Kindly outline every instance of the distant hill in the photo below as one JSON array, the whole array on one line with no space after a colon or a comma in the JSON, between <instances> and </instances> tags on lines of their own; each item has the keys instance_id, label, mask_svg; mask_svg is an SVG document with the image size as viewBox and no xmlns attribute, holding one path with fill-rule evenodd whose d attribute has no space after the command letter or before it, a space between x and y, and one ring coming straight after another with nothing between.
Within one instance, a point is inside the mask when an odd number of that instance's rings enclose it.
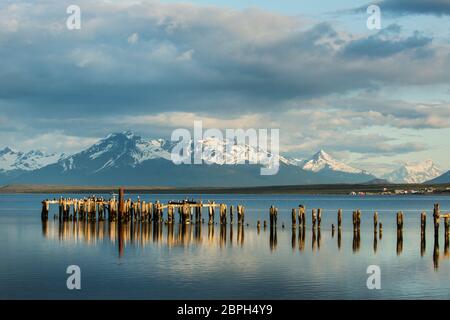
<instances>
[{"instance_id":1,"label":"distant hill","mask_svg":"<svg viewBox=\"0 0 450 320\"><path fill-rule=\"evenodd\" d=\"M443 174L433 179L426 182L428 184L439 184L450 183L450 170Z\"/></svg>"},{"instance_id":2,"label":"distant hill","mask_svg":"<svg viewBox=\"0 0 450 320\"><path fill-rule=\"evenodd\" d=\"M375 179L373 175L340 162L321 150L309 159L301 161L279 156L280 168L278 174L271 176L264 176L260 175L261 164L239 164L247 155L259 159L263 159L269 154L265 151L253 148L245 144L237 144L233 142L210 139L197 142L206 150L211 150L203 155L203 161L207 160L212 164L194 165L183 164L175 165L171 159L171 153L174 143L163 139L146 140L131 132L126 132L110 134L85 150L75 154L67 156L53 155L54 162L28 170L15 171L14 176L3 175L3 184L28 184L33 183L44 184L87 185L137 185L212 187L230 187L284 185L351 183L362 183ZM218 144L225 144L221 147L231 143L231 149L224 148L226 163L214 151Z\"/></svg>"},{"instance_id":3,"label":"distant hill","mask_svg":"<svg viewBox=\"0 0 450 320\"><path fill-rule=\"evenodd\" d=\"M381 179L377 178L372 180L371 180L364 183L366 185L386 185L391 184L388 180L384 179Z\"/></svg>"}]
</instances>

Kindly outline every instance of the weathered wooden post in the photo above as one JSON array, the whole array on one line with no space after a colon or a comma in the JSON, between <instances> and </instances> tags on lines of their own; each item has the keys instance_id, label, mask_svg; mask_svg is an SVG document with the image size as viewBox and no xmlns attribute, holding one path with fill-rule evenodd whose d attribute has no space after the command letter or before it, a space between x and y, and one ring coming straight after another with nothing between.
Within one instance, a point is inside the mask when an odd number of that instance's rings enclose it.
<instances>
[{"instance_id":1,"label":"weathered wooden post","mask_svg":"<svg viewBox=\"0 0 450 320\"><path fill-rule=\"evenodd\" d=\"M342 209L338 209L337 217L338 227L340 229L342 225Z\"/></svg>"},{"instance_id":2,"label":"weathered wooden post","mask_svg":"<svg viewBox=\"0 0 450 320\"><path fill-rule=\"evenodd\" d=\"M321 224L322 209L318 208L320 209L317 209L317 227L320 228Z\"/></svg>"},{"instance_id":3,"label":"weathered wooden post","mask_svg":"<svg viewBox=\"0 0 450 320\"><path fill-rule=\"evenodd\" d=\"M382 227L382 223L380 221L379 226L379 239L382 239L382 231L383 231Z\"/></svg>"},{"instance_id":4,"label":"weathered wooden post","mask_svg":"<svg viewBox=\"0 0 450 320\"><path fill-rule=\"evenodd\" d=\"M333 224L331 225L332 231L332 239L334 237L335 231L335 225Z\"/></svg>"},{"instance_id":5,"label":"weathered wooden post","mask_svg":"<svg viewBox=\"0 0 450 320\"><path fill-rule=\"evenodd\" d=\"M292 228L296 228L296 216L297 214L295 209L292 209L291 215L292 217Z\"/></svg>"},{"instance_id":6,"label":"weathered wooden post","mask_svg":"<svg viewBox=\"0 0 450 320\"><path fill-rule=\"evenodd\" d=\"M63 217L63 201L61 196L58 203L59 207L59 221L62 221Z\"/></svg>"},{"instance_id":7,"label":"weathered wooden post","mask_svg":"<svg viewBox=\"0 0 450 320\"><path fill-rule=\"evenodd\" d=\"M167 219L168 224L172 224L173 223L174 209L172 205L168 205L167 210L167 217L168 221Z\"/></svg>"},{"instance_id":8,"label":"weathered wooden post","mask_svg":"<svg viewBox=\"0 0 450 320\"><path fill-rule=\"evenodd\" d=\"M426 212L422 212L421 215L421 236L424 237L426 232Z\"/></svg>"},{"instance_id":9,"label":"weathered wooden post","mask_svg":"<svg viewBox=\"0 0 450 320\"><path fill-rule=\"evenodd\" d=\"M225 224L226 226L227 222L227 214L226 216L227 206L224 204L220 204L220 212L221 220L221 224Z\"/></svg>"},{"instance_id":10,"label":"weathered wooden post","mask_svg":"<svg viewBox=\"0 0 450 320\"><path fill-rule=\"evenodd\" d=\"M299 205L299 227L300 225L304 226L306 225L305 212L306 209L305 209L304 205Z\"/></svg>"},{"instance_id":11,"label":"weathered wooden post","mask_svg":"<svg viewBox=\"0 0 450 320\"><path fill-rule=\"evenodd\" d=\"M356 212L357 222L357 226L358 230L360 230L361 220L361 210L359 209L358 208Z\"/></svg>"},{"instance_id":12,"label":"weathered wooden post","mask_svg":"<svg viewBox=\"0 0 450 320\"><path fill-rule=\"evenodd\" d=\"M44 221L48 220L49 206L49 202L47 200L43 200L45 201L42 201L42 207L41 216L41 220Z\"/></svg>"},{"instance_id":13,"label":"weathered wooden post","mask_svg":"<svg viewBox=\"0 0 450 320\"><path fill-rule=\"evenodd\" d=\"M312 209L312 227L315 228L317 219L317 216L316 209Z\"/></svg>"},{"instance_id":14,"label":"weathered wooden post","mask_svg":"<svg viewBox=\"0 0 450 320\"><path fill-rule=\"evenodd\" d=\"M448 237L449 231L449 219L447 215L444 219L445 235L447 237Z\"/></svg>"},{"instance_id":15,"label":"weathered wooden post","mask_svg":"<svg viewBox=\"0 0 450 320\"><path fill-rule=\"evenodd\" d=\"M270 209L270 226L271 228L275 226L276 226L277 222L277 208L276 208L273 206L271 206Z\"/></svg>"},{"instance_id":16,"label":"weathered wooden post","mask_svg":"<svg viewBox=\"0 0 450 320\"><path fill-rule=\"evenodd\" d=\"M123 222L122 221L124 215L125 209L125 203L124 199L125 195L125 191L123 187L119 188L119 214L118 218L119 224Z\"/></svg>"},{"instance_id":17,"label":"weathered wooden post","mask_svg":"<svg viewBox=\"0 0 450 320\"><path fill-rule=\"evenodd\" d=\"M209 215L209 219L208 224L210 225L214 223L214 213L212 205L212 203L209 203L208 211Z\"/></svg>"},{"instance_id":18,"label":"weathered wooden post","mask_svg":"<svg viewBox=\"0 0 450 320\"><path fill-rule=\"evenodd\" d=\"M403 212L399 211L400 212L397 212L396 220L397 226L397 231L402 231L403 227Z\"/></svg>"},{"instance_id":19,"label":"weathered wooden post","mask_svg":"<svg viewBox=\"0 0 450 320\"><path fill-rule=\"evenodd\" d=\"M230 224L233 224L233 205L230 205Z\"/></svg>"},{"instance_id":20,"label":"weathered wooden post","mask_svg":"<svg viewBox=\"0 0 450 320\"><path fill-rule=\"evenodd\" d=\"M433 216L434 224L435 237L438 237L439 233L440 215L440 208L438 203L434 204Z\"/></svg>"},{"instance_id":21,"label":"weathered wooden post","mask_svg":"<svg viewBox=\"0 0 450 320\"><path fill-rule=\"evenodd\" d=\"M190 220L191 216L190 212L190 208L188 204L184 204L183 207L183 214L184 224L190 224Z\"/></svg>"},{"instance_id":22,"label":"weathered wooden post","mask_svg":"<svg viewBox=\"0 0 450 320\"><path fill-rule=\"evenodd\" d=\"M401 211L397 213L397 220L396 218L397 226L397 255L399 255L402 253L403 245L403 211L402 213Z\"/></svg>"}]
</instances>

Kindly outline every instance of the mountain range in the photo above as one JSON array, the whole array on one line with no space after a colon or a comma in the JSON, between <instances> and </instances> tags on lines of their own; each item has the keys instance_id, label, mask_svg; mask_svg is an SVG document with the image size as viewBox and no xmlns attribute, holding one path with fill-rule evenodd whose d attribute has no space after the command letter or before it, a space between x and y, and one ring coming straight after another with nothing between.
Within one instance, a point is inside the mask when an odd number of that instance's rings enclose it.
<instances>
[{"instance_id":1,"label":"mountain range","mask_svg":"<svg viewBox=\"0 0 450 320\"><path fill-rule=\"evenodd\" d=\"M260 175L260 169L271 154L267 151L231 141L218 140L213 138L196 141L190 141L191 147L201 147L203 161L209 161L207 165L186 164L176 165L171 161L171 153L175 143L169 140L161 139L146 140L130 131L110 134L85 150L71 155L61 154L47 155L39 151L22 152L7 148L0 150L0 184L50 184L83 185L124 185L218 187L320 184L351 183L364 183L376 180L375 176L363 170L358 169L335 159L325 151L321 150L308 159L301 160L279 155L278 159L280 164L278 174L270 176ZM441 171L430 162L423 166L407 164L386 176L389 181L422 182L435 178ZM249 164L244 161L248 159L259 159L261 164ZM218 147L223 148L225 154L217 154Z\"/></svg>"}]
</instances>

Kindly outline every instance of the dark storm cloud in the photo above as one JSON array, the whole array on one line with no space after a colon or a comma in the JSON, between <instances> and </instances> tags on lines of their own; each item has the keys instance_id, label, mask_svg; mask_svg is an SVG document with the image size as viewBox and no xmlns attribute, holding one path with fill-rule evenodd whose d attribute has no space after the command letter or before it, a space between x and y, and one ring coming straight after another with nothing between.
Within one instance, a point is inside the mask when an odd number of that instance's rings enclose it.
<instances>
[{"instance_id":1,"label":"dark storm cloud","mask_svg":"<svg viewBox=\"0 0 450 320\"><path fill-rule=\"evenodd\" d=\"M448 46L436 44L431 37L418 33L404 34L399 25L388 26L376 34L360 35L345 32L328 23L316 23L256 9L237 11L223 8L145 1L141 3L94 1L78 1L82 11L82 29L71 32L65 28L66 8L72 2L47 0L36 2L0 2L0 131L6 133L1 137L14 144L22 138L24 147L45 146L53 148L53 140L58 139L60 146L75 150L110 132L128 129L153 137L167 136L175 127L191 127L194 119L203 120L212 127L265 127L284 128L283 144L310 152L325 148L375 154L398 154L423 150L426 146L419 143L392 140L388 134L375 136L353 132L376 125L400 128L448 128L446 103L422 105L357 95L361 92L376 92L387 87L415 85L441 85L449 82L450 52ZM353 98L343 99L349 93Z\"/></svg>"},{"instance_id":2,"label":"dark storm cloud","mask_svg":"<svg viewBox=\"0 0 450 320\"><path fill-rule=\"evenodd\" d=\"M416 34L404 38L394 32L354 39L350 35L338 31L329 24L305 25L295 18L254 10L236 11L211 7L202 7L183 4L163 4L156 2L146 2L142 4L96 3L81 0L82 16L82 30L70 31L65 28L65 2L47 1L32 9L27 5L2 5L0 15L4 25L0 32L0 59L3 64L0 74L0 101L9 101L1 106L11 114L26 114L50 117L76 117L83 114L102 116L109 113L121 114L172 111L200 111L225 116L230 112L247 112L272 110L280 107L283 101L296 98L304 99L391 84L440 83L449 79L450 75L428 64L425 80L420 77L426 67L416 59L425 53L434 54L431 38ZM402 71L397 68L398 63L393 56L402 53ZM381 57L386 58L382 64L368 58ZM436 64L442 63L447 57L436 57Z\"/></svg>"},{"instance_id":3,"label":"dark storm cloud","mask_svg":"<svg viewBox=\"0 0 450 320\"><path fill-rule=\"evenodd\" d=\"M407 52L419 58L425 58L424 52L433 52L428 48L432 41L432 38L424 36L417 32L413 35L404 39L393 40L384 38L382 31L380 33L361 39L349 42L345 47L343 51L343 54L351 58L352 57L363 56L371 58L385 58L397 54Z\"/></svg>"},{"instance_id":4,"label":"dark storm cloud","mask_svg":"<svg viewBox=\"0 0 450 320\"><path fill-rule=\"evenodd\" d=\"M450 0L386 0L378 2L378 3L383 11L386 10L398 14L428 14L440 16L445 15L450 15Z\"/></svg>"},{"instance_id":5,"label":"dark storm cloud","mask_svg":"<svg viewBox=\"0 0 450 320\"><path fill-rule=\"evenodd\" d=\"M394 16L415 15L432 15L440 17L450 15L450 0L385 0L381 1L376 1L368 3L363 6L355 8L357 9L345 10L339 11L339 13L356 13L366 12L368 6L374 4L379 6L382 14L389 13Z\"/></svg>"}]
</instances>

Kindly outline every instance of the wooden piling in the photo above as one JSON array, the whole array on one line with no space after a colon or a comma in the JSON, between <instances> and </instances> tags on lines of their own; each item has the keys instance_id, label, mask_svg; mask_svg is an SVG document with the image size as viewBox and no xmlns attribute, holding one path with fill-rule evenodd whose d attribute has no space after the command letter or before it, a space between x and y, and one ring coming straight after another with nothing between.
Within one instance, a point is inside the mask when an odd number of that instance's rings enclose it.
<instances>
[{"instance_id":1,"label":"wooden piling","mask_svg":"<svg viewBox=\"0 0 450 320\"><path fill-rule=\"evenodd\" d=\"M403 229L403 212L399 211L398 213L397 211L396 222L397 226L397 230L399 231Z\"/></svg>"},{"instance_id":2,"label":"wooden piling","mask_svg":"<svg viewBox=\"0 0 450 320\"><path fill-rule=\"evenodd\" d=\"M440 215L440 208L438 203L434 204L433 216L434 224L435 237L437 237L439 233Z\"/></svg>"},{"instance_id":3,"label":"wooden piling","mask_svg":"<svg viewBox=\"0 0 450 320\"><path fill-rule=\"evenodd\" d=\"M311 215L312 217L312 227L315 228L317 220L317 216L316 209L312 209Z\"/></svg>"},{"instance_id":4,"label":"wooden piling","mask_svg":"<svg viewBox=\"0 0 450 320\"><path fill-rule=\"evenodd\" d=\"M421 236L424 237L426 232L426 212L422 212L421 215Z\"/></svg>"},{"instance_id":5,"label":"wooden piling","mask_svg":"<svg viewBox=\"0 0 450 320\"><path fill-rule=\"evenodd\" d=\"M306 224L305 212L306 210L304 205L299 205L299 226L302 225L300 226L305 226Z\"/></svg>"},{"instance_id":6,"label":"wooden piling","mask_svg":"<svg viewBox=\"0 0 450 320\"><path fill-rule=\"evenodd\" d=\"M296 220L297 216L297 213L295 209L292 209L291 215L292 221L292 227L295 228L296 228L296 224L297 224Z\"/></svg>"},{"instance_id":7,"label":"wooden piling","mask_svg":"<svg viewBox=\"0 0 450 320\"><path fill-rule=\"evenodd\" d=\"M317 227L320 228L321 224L322 210L320 207L318 210L317 208Z\"/></svg>"},{"instance_id":8,"label":"wooden piling","mask_svg":"<svg viewBox=\"0 0 450 320\"><path fill-rule=\"evenodd\" d=\"M276 208L273 206L271 206L270 209L270 227L276 227L277 223L277 208Z\"/></svg>"},{"instance_id":9,"label":"wooden piling","mask_svg":"<svg viewBox=\"0 0 450 320\"><path fill-rule=\"evenodd\" d=\"M43 221L47 221L48 219L49 208L49 204L47 200L43 201L42 200L42 204L41 219Z\"/></svg>"},{"instance_id":10,"label":"wooden piling","mask_svg":"<svg viewBox=\"0 0 450 320\"><path fill-rule=\"evenodd\" d=\"M118 217L118 222L121 223L123 218L125 209L124 194L124 189L122 186L119 190L119 200Z\"/></svg>"}]
</instances>

